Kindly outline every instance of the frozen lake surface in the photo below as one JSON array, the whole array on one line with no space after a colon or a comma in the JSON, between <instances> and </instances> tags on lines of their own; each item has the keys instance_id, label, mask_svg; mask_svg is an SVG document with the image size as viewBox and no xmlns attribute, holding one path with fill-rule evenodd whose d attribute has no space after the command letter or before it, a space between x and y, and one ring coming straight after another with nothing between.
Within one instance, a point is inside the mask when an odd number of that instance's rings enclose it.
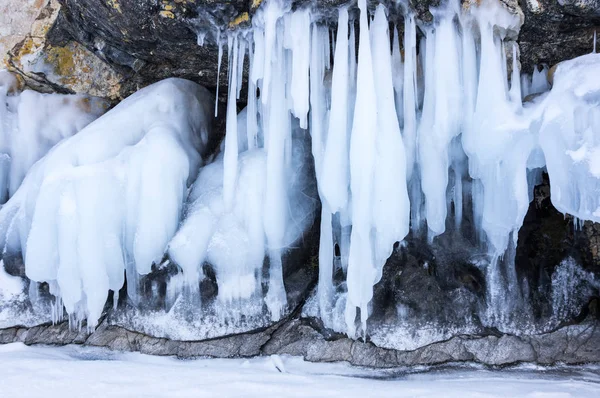
<instances>
[{"instance_id":1,"label":"frozen lake surface","mask_svg":"<svg viewBox=\"0 0 600 398\"><path fill-rule=\"evenodd\" d=\"M4 397L211 397L451 397L600 397L600 367L593 365L577 367L555 367L545 368L527 365L500 370L492 370L481 367L460 365L450 367L401 369L377 371L352 367L343 363L327 364L308 363L299 358L278 356L247 359L213 359L181 360L169 357L156 357L134 353L117 353L105 350L74 346L60 347L29 347L19 343L0 346L0 391Z\"/></svg>"}]
</instances>

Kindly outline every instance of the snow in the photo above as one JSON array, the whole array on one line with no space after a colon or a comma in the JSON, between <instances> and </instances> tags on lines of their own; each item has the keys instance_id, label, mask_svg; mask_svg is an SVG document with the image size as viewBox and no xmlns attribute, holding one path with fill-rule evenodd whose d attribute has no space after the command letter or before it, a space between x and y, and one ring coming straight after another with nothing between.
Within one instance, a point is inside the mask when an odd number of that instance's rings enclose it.
<instances>
[{"instance_id":1,"label":"snow","mask_svg":"<svg viewBox=\"0 0 600 398\"><path fill-rule=\"evenodd\" d=\"M596 397L600 392L600 376L598 367L548 368L523 366L501 370L488 370L484 368L459 366L438 368L394 369L378 371L352 367L343 363L317 364L306 362L297 357L275 356L246 359L214 359L180 360L168 357L155 357L139 354L125 354L98 349L70 346L58 348L42 347L27 347L20 343L0 346L0 362L4 365L0 388L4 396L37 397L42 395L50 398L77 395L92 397L129 397L133 396L156 397L263 397L267 395L284 397L303 396L352 397L372 396L375 392L378 397L534 397L538 398L571 397Z\"/></svg>"}]
</instances>

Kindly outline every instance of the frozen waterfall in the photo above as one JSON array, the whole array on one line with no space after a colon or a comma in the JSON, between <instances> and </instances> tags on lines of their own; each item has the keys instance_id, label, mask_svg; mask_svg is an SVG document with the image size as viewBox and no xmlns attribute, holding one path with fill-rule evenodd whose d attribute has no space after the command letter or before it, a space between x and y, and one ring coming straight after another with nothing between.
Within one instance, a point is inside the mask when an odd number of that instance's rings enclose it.
<instances>
[{"instance_id":1,"label":"frozen waterfall","mask_svg":"<svg viewBox=\"0 0 600 398\"><path fill-rule=\"evenodd\" d=\"M275 322L288 312L284 275L284 254L312 227L318 207L314 183L320 200L318 314L326 327L366 338L374 286L380 281L385 263L407 236L424 236L430 243L449 230L459 233L468 218L486 255L487 308L483 319L489 326L509 322L523 300L514 268L517 238L542 170L550 174L552 203L560 211L582 220L600 221L600 55L594 53L559 64L550 80L547 66L529 76L520 73L519 50L514 40L523 20L495 0L483 0L480 5L460 5L454 0L432 11L433 23L420 25L410 8L402 7L402 18L380 5L367 9L367 0L358 0L359 14L339 8L335 33L309 8L293 9L288 0L266 0L255 14L250 28L216 33L217 44L227 43L228 82L225 137L219 153L207 154L214 106L212 94L194 83L172 78L142 89L92 123L102 109L93 99L70 96L47 96L30 92L13 95L15 81L0 71L0 204L0 242L4 253L22 253L28 279L45 283L73 320L95 326L111 292L119 292L126 279L129 300L139 303L139 278L171 262L178 272L168 280L167 301L187 300L198 307L206 262L213 268L218 288L214 310L249 317L247 303L253 302ZM334 274L343 275L344 282L335 281ZM237 104L248 104L238 115ZM32 108L43 109L29 118Z\"/></svg>"}]
</instances>

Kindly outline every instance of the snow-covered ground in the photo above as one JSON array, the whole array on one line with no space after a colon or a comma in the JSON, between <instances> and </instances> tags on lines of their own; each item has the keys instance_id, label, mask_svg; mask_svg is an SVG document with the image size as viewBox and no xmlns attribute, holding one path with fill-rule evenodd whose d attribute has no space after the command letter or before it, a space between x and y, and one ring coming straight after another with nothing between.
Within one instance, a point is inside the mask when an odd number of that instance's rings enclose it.
<instances>
[{"instance_id":1,"label":"snow-covered ground","mask_svg":"<svg viewBox=\"0 0 600 398\"><path fill-rule=\"evenodd\" d=\"M546 368L523 366L497 371L461 366L431 369L413 368L409 370L375 371L351 367L345 364L310 364L298 358L277 356L249 359L217 359L183 360L167 357L156 357L132 353L117 353L104 350L73 346L61 347L28 347L20 343L0 346L0 397L22 397L204 397L470 397L600 397L600 366L568 368L562 367Z\"/></svg>"}]
</instances>

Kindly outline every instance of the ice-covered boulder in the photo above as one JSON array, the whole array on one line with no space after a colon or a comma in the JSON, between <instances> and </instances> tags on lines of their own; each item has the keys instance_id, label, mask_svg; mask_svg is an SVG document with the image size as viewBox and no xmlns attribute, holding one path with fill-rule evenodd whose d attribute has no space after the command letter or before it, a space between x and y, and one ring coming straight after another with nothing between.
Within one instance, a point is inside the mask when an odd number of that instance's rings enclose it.
<instances>
[{"instance_id":1,"label":"ice-covered boulder","mask_svg":"<svg viewBox=\"0 0 600 398\"><path fill-rule=\"evenodd\" d=\"M139 91L77 134L61 142L31 168L20 187L0 211L0 244L7 253L22 252L27 276L32 281L49 283L51 293L63 301L67 312L77 320L87 319L89 327L95 325L102 312L109 290L118 291L123 286L126 269L129 295L135 302L138 274L148 274L154 262L160 261L167 245L177 230L188 186L193 182L203 161L204 149L209 137L212 99L208 91L195 83L179 79L167 79Z\"/></svg>"}]
</instances>

